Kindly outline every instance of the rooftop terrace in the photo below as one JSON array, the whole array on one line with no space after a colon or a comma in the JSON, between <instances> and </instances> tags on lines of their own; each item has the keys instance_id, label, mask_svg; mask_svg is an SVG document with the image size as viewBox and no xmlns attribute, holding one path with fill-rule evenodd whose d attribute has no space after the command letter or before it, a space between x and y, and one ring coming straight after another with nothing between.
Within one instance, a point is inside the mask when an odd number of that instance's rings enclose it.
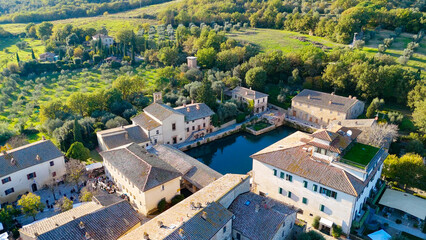
<instances>
[{"instance_id":1,"label":"rooftop terrace","mask_svg":"<svg viewBox=\"0 0 426 240\"><path fill-rule=\"evenodd\" d=\"M364 169L368 166L371 161L376 155L377 153L380 149L372 146L359 143L355 143L349 150L342 158L340 162L359 168Z\"/></svg>"}]
</instances>

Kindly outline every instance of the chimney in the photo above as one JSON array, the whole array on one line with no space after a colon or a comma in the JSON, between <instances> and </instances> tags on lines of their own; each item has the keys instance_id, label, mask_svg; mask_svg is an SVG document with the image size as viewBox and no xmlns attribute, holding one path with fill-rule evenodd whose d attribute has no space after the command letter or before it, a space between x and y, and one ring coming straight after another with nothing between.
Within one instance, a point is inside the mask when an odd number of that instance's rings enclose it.
<instances>
[{"instance_id":1,"label":"chimney","mask_svg":"<svg viewBox=\"0 0 426 240\"><path fill-rule=\"evenodd\" d=\"M188 111L186 112L190 112L190 108L188 106L186 110Z\"/></svg>"},{"instance_id":2,"label":"chimney","mask_svg":"<svg viewBox=\"0 0 426 240\"><path fill-rule=\"evenodd\" d=\"M252 90L252 87L248 88L251 90Z\"/></svg>"},{"instance_id":3,"label":"chimney","mask_svg":"<svg viewBox=\"0 0 426 240\"><path fill-rule=\"evenodd\" d=\"M80 229L84 229L85 227L84 223L81 221L80 220L79 227Z\"/></svg>"},{"instance_id":4,"label":"chimney","mask_svg":"<svg viewBox=\"0 0 426 240\"><path fill-rule=\"evenodd\" d=\"M184 238L184 233L185 233L183 229L181 227L178 232L179 236L182 238Z\"/></svg>"},{"instance_id":5,"label":"chimney","mask_svg":"<svg viewBox=\"0 0 426 240\"><path fill-rule=\"evenodd\" d=\"M197 202L197 208L201 209L202 207L202 206L201 202Z\"/></svg>"},{"instance_id":6,"label":"chimney","mask_svg":"<svg viewBox=\"0 0 426 240\"><path fill-rule=\"evenodd\" d=\"M146 240L150 240L149 235L148 233L144 232L144 236L143 239Z\"/></svg>"},{"instance_id":7,"label":"chimney","mask_svg":"<svg viewBox=\"0 0 426 240\"><path fill-rule=\"evenodd\" d=\"M92 239L89 233L87 231L85 234L85 239L88 240Z\"/></svg>"},{"instance_id":8,"label":"chimney","mask_svg":"<svg viewBox=\"0 0 426 240\"><path fill-rule=\"evenodd\" d=\"M129 136L127 131L125 134L125 139L128 140Z\"/></svg>"},{"instance_id":9,"label":"chimney","mask_svg":"<svg viewBox=\"0 0 426 240\"><path fill-rule=\"evenodd\" d=\"M352 97L352 95L349 95L348 98L351 99Z\"/></svg>"},{"instance_id":10,"label":"chimney","mask_svg":"<svg viewBox=\"0 0 426 240\"><path fill-rule=\"evenodd\" d=\"M192 202L190 204L191 209L194 210L196 209L195 204L196 203Z\"/></svg>"},{"instance_id":11,"label":"chimney","mask_svg":"<svg viewBox=\"0 0 426 240\"><path fill-rule=\"evenodd\" d=\"M331 95L334 95L336 93L332 92Z\"/></svg>"},{"instance_id":12,"label":"chimney","mask_svg":"<svg viewBox=\"0 0 426 240\"><path fill-rule=\"evenodd\" d=\"M257 204L255 206L255 211L256 213L259 212L260 206L261 205Z\"/></svg>"},{"instance_id":13,"label":"chimney","mask_svg":"<svg viewBox=\"0 0 426 240\"><path fill-rule=\"evenodd\" d=\"M198 110L200 110L200 105L198 103L196 106L197 111Z\"/></svg>"},{"instance_id":14,"label":"chimney","mask_svg":"<svg viewBox=\"0 0 426 240\"><path fill-rule=\"evenodd\" d=\"M183 107L186 107L186 102L184 102L183 105Z\"/></svg>"},{"instance_id":15,"label":"chimney","mask_svg":"<svg viewBox=\"0 0 426 240\"><path fill-rule=\"evenodd\" d=\"M356 100L358 98L355 96L352 98Z\"/></svg>"},{"instance_id":16,"label":"chimney","mask_svg":"<svg viewBox=\"0 0 426 240\"><path fill-rule=\"evenodd\" d=\"M10 161L11 165L16 165L16 160L12 157Z\"/></svg>"},{"instance_id":17,"label":"chimney","mask_svg":"<svg viewBox=\"0 0 426 240\"><path fill-rule=\"evenodd\" d=\"M248 95L248 91L247 92L246 90L245 95Z\"/></svg>"},{"instance_id":18,"label":"chimney","mask_svg":"<svg viewBox=\"0 0 426 240\"><path fill-rule=\"evenodd\" d=\"M330 106L332 103L332 101L330 99L328 103Z\"/></svg>"},{"instance_id":19,"label":"chimney","mask_svg":"<svg viewBox=\"0 0 426 240\"><path fill-rule=\"evenodd\" d=\"M37 153L36 158L36 160L39 161L42 159L40 157Z\"/></svg>"},{"instance_id":20,"label":"chimney","mask_svg":"<svg viewBox=\"0 0 426 240\"><path fill-rule=\"evenodd\" d=\"M310 99L311 99L311 95L309 94L307 98Z\"/></svg>"},{"instance_id":21,"label":"chimney","mask_svg":"<svg viewBox=\"0 0 426 240\"><path fill-rule=\"evenodd\" d=\"M202 216L201 217L205 220L207 220L207 212L203 211L202 214Z\"/></svg>"},{"instance_id":22,"label":"chimney","mask_svg":"<svg viewBox=\"0 0 426 240\"><path fill-rule=\"evenodd\" d=\"M162 221L158 221L157 223L160 229L161 228L164 226Z\"/></svg>"},{"instance_id":23,"label":"chimney","mask_svg":"<svg viewBox=\"0 0 426 240\"><path fill-rule=\"evenodd\" d=\"M191 100L191 104L194 104L194 100Z\"/></svg>"}]
</instances>

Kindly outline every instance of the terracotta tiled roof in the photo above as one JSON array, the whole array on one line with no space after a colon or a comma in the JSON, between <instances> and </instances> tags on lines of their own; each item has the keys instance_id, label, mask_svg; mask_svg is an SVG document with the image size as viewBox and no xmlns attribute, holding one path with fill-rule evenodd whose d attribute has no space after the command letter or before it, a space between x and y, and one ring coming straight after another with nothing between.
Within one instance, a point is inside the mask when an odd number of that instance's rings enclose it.
<instances>
[{"instance_id":1,"label":"terracotta tiled roof","mask_svg":"<svg viewBox=\"0 0 426 240\"><path fill-rule=\"evenodd\" d=\"M257 91L243 87L237 87L232 90L233 95L234 94L236 94L240 96L245 98L252 99L252 100L261 98L266 97L269 95L258 91Z\"/></svg>"},{"instance_id":2,"label":"terracotta tiled roof","mask_svg":"<svg viewBox=\"0 0 426 240\"><path fill-rule=\"evenodd\" d=\"M112 149L124 145L129 144L133 142L138 144L150 141L148 137L139 125L129 125L127 126L119 127L98 132L97 131L97 135L101 137L108 149Z\"/></svg>"},{"instance_id":3,"label":"terracotta tiled roof","mask_svg":"<svg viewBox=\"0 0 426 240\"><path fill-rule=\"evenodd\" d=\"M134 124L138 125L144 129L148 131L149 131L158 127L162 124L158 122L145 113L143 112L131 119Z\"/></svg>"},{"instance_id":4,"label":"terracotta tiled roof","mask_svg":"<svg viewBox=\"0 0 426 240\"><path fill-rule=\"evenodd\" d=\"M173 108L177 111L185 115L185 121L191 121L207 117L209 117L215 114L206 104L202 103L196 103L194 104L187 104L189 105Z\"/></svg>"},{"instance_id":5,"label":"terracotta tiled roof","mask_svg":"<svg viewBox=\"0 0 426 240\"><path fill-rule=\"evenodd\" d=\"M296 210L279 201L264 197L251 192L248 192L240 195L234 200L229 209L235 216L233 223L233 229L239 232L244 236L252 240L261 240L272 239L277 233L289 215L296 213ZM258 212L255 211L256 205L260 206Z\"/></svg>"},{"instance_id":6,"label":"terracotta tiled roof","mask_svg":"<svg viewBox=\"0 0 426 240\"><path fill-rule=\"evenodd\" d=\"M141 191L146 191L160 185L177 178L182 175L170 165L156 156L148 152L140 146L134 143L128 145L110 150L99 153L104 159L104 161L110 164L120 172Z\"/></svg>"},{"instance_id":7,"label":"terracotta tiled roof","mask_svg":"<svg viewBox=\"0 0 426 240\"><path fill-rule=\"evenodd\" d=\"M337 136L337 133L332 132L324 129L320 129L318 130L312 134L310 135L315 138L316 138L330 142L334 140Z\"/></svg>"},{"instance_id":8,"label":"terracotta tiled roof","mask_svg":"<svg viewBox=\"0 0 426 240\"><path fill-rule=\"evenodd\" d=\"M233 216L233 214L225 208L219 203L213 202L186 222L179 228L178 228L163 240L180 240L185 239L192 240L209 240L213 238L217 232L223 228L226 224L226 223L230 221ZM202 215L205 211L207 218L203 220ZM179 235L179 231L183 230L183 238Z\"/></svg>"},{"instance_id":9,"label":"terracotta tiled roof","mask_svg":"<svg viewBox=\"0 0 426 240\"><path fill-rule=\"evenodd\" d=\"M75 219L95 211L102 208L102 205L97 204L94 202L89 202L87 203L83 203L82 205L62 213L60 213L52 217L40 220L31 224L24 226L20 229L21 234L34 238L36 234L40 235L46 232L50 231L71 221Z\"/></svg>"},{"instance_id":10,"label":"terracotta tiled roof","mask_svg":"<svg viewBox=\"0 0 426 240\"><path fill-rule=\"evenodd\" d=\"M164 104L157 103L153 103L151 104L145 108L144 107L144 112L154 117L160 121L162 121L174 114L183 115L183 114Z\"/></svg>"},{"instance_id":11,"label":"terracotta tiled roof","mask_svg":"<svg viewBox=\"0 0 426 240\"><path fill-rule=\"evenodd\" d=\"M340 96L322 92L306 89L305 89L292 99L293 103L294 102L302 103L319 107L326 109L330 109L346 113L353 105L359 101L359 100L352 98Z\"/></svg>"},{"instance_id":12,"label":"terracotta tiled roof","mask_svg":"<svg viewBox=\"0 0 426 240\"><path fill-rule=\"evenodd\" d=\"M0 177L6 176L10 174L32 166L56 159L57 158L63 156L63 153L49 140L43 140L28 144L21 147L6 151L6 156L4 153L0 153ZM15 163L12 165L12 157Z\"/></svg>"}]
</instances>

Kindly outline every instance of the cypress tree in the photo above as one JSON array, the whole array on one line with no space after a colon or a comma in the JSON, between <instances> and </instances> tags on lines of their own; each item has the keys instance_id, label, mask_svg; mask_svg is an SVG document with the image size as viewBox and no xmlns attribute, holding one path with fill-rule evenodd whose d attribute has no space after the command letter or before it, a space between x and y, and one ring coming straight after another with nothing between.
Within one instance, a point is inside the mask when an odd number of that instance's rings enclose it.
<instances>
[{"instance_id":1,"label":"cypress tree","mask_svg":"<svg viewBox=\"0 0 426 240\"><path fill-rule=\"evenodd\" d=\"M74 142L83 142L83 139L81 131L81 126L78 122L77 119L74 119L73 132L74 138Z\"/></svg>"},{"instance_id":2,"label":"cypress tree","mask_svg":"<svg viewBox=\"0 0 426 240\"><path fill-rule=\"evenodd\" d=\"M16 57L18 64L20 61L20 59L18 53L16 53Z\"/></svg>"},{"instance_id":3,"label":"cypress tree","mask_svg":"<svg viewBox=\"0 0 426 240\"><path fill-rule=\"evenodd\" d=\"M31 51L32 59L35 60L36 59L33 49L31 49Z\"/></svg>"}]
</instances>

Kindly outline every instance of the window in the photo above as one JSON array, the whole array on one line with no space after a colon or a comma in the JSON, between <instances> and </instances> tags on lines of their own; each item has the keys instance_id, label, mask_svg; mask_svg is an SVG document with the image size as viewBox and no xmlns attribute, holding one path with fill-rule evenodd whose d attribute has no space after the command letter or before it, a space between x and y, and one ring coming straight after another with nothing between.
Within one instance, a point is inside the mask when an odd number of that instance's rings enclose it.
<instances>
[{"instance_id":1,"label":"window","mask_svg":"<svg viewBox=\"0 0 426 240\"><path fill-rule=\"evenodd\" d=\"M34 173L27 174L27 179L32 179L36 177L36 172L32 172Z\"/></svg>"},{"instance_id":2,"label":"window","mask_svg":"<svg viewBox=\"0 0 426 240\"><path fill-rule=\"evenodd\" d=\"M236 234L237 240L241 240L241 234L239 233Z\"/></svg>"},{"instance_id":3,"label":"window","mask_svg":"<svg viewBox=\"0 0 426 240\"><path fill-rule=\"evenodd\" d=\"M336 199L337 197L337 192L321 187L320 188L320 193L325 195L329 197L332 197Z\"/></svg>"},{"instance_id":4,"label":"window","mask_svg":"<svg viewBox=\"0 0 426 240\"><path fill-rule=\"evenodd\" d=\"M286 176L286 180L290 181L291 183L292 181L292 175L287 174Z\"/></svg>"},{"instance_id":5,"label":"window","mask_svg":"<svg viewBox=\"0 0 426 240\"><path fill-rule=\"evenodd\" d=\"M11 181L11 177L7 177L7 178L2 179L2 184L4 184Z\"/></svg>"},{"instance_id":6,"label":"window","mask_svg":"<svg viewBox=\"0 0 426 240\"><path fill-rule=\"evenodd\" d=\"M320 207L320 211L324 212L325 206L321 204Z\"/></svg>"},{"instance_id":7,"label":"window","mask_svg":"<svg viewBox=\"0 0 426 240\"><path fill-rule=\"evenodd\" d=\"M189 132L189 126L187 129L187 132Z\"/></svg>"},{"instance_id":8,"label":"window","mask_svg":"<svg viewBox=\"0 0 426 240\"><path fill-rule=\"evenodd\" d=\"M277 176L277 171L278 170L274 169L273 168L274 176Z\"/></svg>"},{"instance_id":9,"label":"window","mask_svg":"<svg viewBox=\"0 0 426 240\"><path fill-rule=\"evenodd\" d=\"M291 190L290 192L289 190L287 195L289 199L290 197L291 199L292 194Z\"/></svg>"},{"instance_id":10,"label":"window","mask_svg":"<svg viewBox=\"0 0 426 240\"><path fill-rule=\"evenodd\" d=\"M207 127L206 126L205 122L204 124L203 122L203 128Z\"/></svg>"},{"instance_id":11,"label":"window","mask_svg":"<svg viewBox=\"0 0 426 240\"><path fill-rule=\"evenodd\" d=\"M172 130L175 131L176 129L176 124L174 123L172 123Z\"/></svg>"},{"instance_id":12,"label":"window","mask_svg":"<svg viewBox=\"0 0 426 240\"><path fill-rule=\"evenodd\" d=\"M164 189L164 185L162 185L161 190L164 191L165 187Z\"/></svg>"},{"instance_id":13,"label":"window","mask_svg":"<svg viewBox=\"0 0 426 240\"><path fill-rule=\"evenodd\" d=\"M279 190L279 194L282 194L283 192L283 190L280 186Z\"/></svg>"},{"instance_id":14,"label":"window","mask_svg":"<svg viewBox=\"0 0 426 240\"><path fill-rule=\"evenodd\" d=\"M304 180L303 183L304 184L304 188L308 188L308 182Z\"/></svg>"},{"instance_id":15,"label":"window","mask_svg":"<svg viewBox=\"0 0 426 240\"><path fill-rule=\"evenodd\" d=\"M226 226L224 226L223 231L223 233L225 233L227 229L226 230Z\"/></svg>"},{"instance_id":16,"label":"window","mask_svg":"<svg viewBox=\"0 0 426 240\"><path fill-rule=\"evenodd\" d=\"M285 173L284 172L280 172L280 178L284 179Z\"/></svg>"},{"instance_id":17,"label":"window","mask_svg":"<svg viewBox=\"0 0 426 240\"><path fill-rule=\"evenodd\" d=\"M318 188L319 187L315 184L313 184L313 191L316 192L317 192Z\"/></svg>"},{"instance_id":18,"label":"window","mask_svg":"<svg viewBox=\"0 0 426 240\"><path fill-rule=\"evenodd\" d=\"M195 130L195 126L192 126L192 130L194 131Z\"/></svg>"},{"instance_id":19,"label":"window","mask_svg":"<svg viewBox=\"0 0 426 240\"><path fill-rule=\"evenodd\" d=\"M52 175L52 177L56 177L56 172L53 172Z\"/></svg>"},{"instance_id":20,"label":"window","mask_svg":"<svg viewBox=\"0 0 426 240\"><path fill-rule=\"evenodd\" d=\"M159 134L159 130L156 130L156 134Z\"/></svg>"},{"instance_id":21,"label":"window","mask_svg":"<svg viewBox=\"0 0 426 240\"><path fill-rule=\"evenodd\" d=\"M5 195L8 195L14 192L14 188L10 188L10 189L5 190Z\"/></svg>"},{"instance_id":22,"label":"window","mask_svg":"<svg viewBox=\"0 0 426 240\"><path fill-rule=\"evenodd\" d=\"M50 166L54 166L54 161L50 161Z\"/></svg>"},{"instance_id":23,"label":"window","mask_svg":"<svg viewBox=\"0 0 426 240\"><path fill-rule=\"evenodd\" d=\"M307 204L308 202L307 198L303 197L302 199L302 203Z\"/></svg>"}]
</instances>

